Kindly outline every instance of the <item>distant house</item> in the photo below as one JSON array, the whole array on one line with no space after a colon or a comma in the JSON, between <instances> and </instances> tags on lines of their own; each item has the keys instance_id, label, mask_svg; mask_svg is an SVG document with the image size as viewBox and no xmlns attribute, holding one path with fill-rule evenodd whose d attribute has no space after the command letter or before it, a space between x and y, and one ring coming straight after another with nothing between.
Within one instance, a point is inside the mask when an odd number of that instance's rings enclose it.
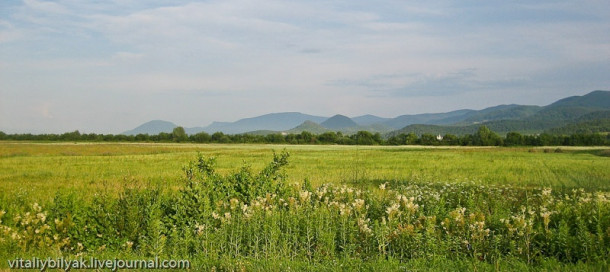
<instances>
[{"instance_id":1,"label":"distant house","mask_svg":"<svg viewBox=\"0 0 610 272\"><path fill-rule=\"evenodd\" d=\"M443 140L443 136L439 134L439 135L436 136L436 138L438 141L442 141Z\"/></svg>"}]
</instances>

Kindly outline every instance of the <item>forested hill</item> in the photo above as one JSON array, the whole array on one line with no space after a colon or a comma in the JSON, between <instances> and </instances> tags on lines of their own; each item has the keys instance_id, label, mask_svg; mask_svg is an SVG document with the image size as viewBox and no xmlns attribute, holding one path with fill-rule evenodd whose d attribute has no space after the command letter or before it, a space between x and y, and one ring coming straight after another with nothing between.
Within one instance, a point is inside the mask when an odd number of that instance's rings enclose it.
<instances>
[{"instance_id":1,"label":"forested hill","mask_svg":"<svg viewBox=\"0 0 610 272\"><path fill-rule=\"evenodd\" d=\"M559 134L565 126L565 132L581 129L585 131L610 132L603 127L604 119L610 119L610 91L595 91L583 96L575 96L562 99L547 106L537 108L533 107L515 106L508 111L506 107L478 116L500 116L488 121L474 122L467 122L463 121L452 125L436 125L422 124L410 125L392 132L387 136L412 133L420 135L428 133L433 134L450 134L461 135L473 133L479 126L484 125L497 133L504 134L511 132L519 132L527 134L534 134L549 131ZM510 113L505 115L498 114L503 111ZM591 125L595 128L588 129ZM522 113L517 115L515 111Z\"/></svg>"}]
</instances>

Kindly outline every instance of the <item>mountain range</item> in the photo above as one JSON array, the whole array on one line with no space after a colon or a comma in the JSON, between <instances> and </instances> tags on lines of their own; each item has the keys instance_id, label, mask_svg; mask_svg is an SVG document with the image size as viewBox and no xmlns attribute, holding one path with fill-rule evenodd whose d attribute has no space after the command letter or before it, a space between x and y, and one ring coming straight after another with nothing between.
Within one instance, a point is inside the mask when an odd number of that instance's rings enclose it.
<instances>
[{"instance_id":1,"label":"mountain range","mask_svg":"<svg viewBox=\"0 0 610 272\"><path fill-rule=\"evenodd\" d=\"M187 134L222 132L226 134L237 134L244 133L259 134L282 133L299 133L306 131L317 134L329 131L340 131L345 134L351 134L361 130L381 133L387 136L396 135L402 133L415 133L419 135L426 133L437 134L445 134L449 133L457 135L470 134L474 133L482 124L496 132L502 134L513 131L529 134L545 132L555 133L564 132L589 126L594 126L594 132L608 132L605 127L610 119L610 91L594 91L582 96L575 96L564 98L546 106L518 105L500 105L478 110L465 109L442 113L431 113L407 115L403 115L392 118L386 118L368 114L351 118L343 115L336 115L329 117L311 115L295 112L273 113L250 118L241 119L234 122L214 122L206 127L185 128ZM169 133L178 125L167 121L153 120L123 133L127 135Z\"/></svg>"}]
</instances>

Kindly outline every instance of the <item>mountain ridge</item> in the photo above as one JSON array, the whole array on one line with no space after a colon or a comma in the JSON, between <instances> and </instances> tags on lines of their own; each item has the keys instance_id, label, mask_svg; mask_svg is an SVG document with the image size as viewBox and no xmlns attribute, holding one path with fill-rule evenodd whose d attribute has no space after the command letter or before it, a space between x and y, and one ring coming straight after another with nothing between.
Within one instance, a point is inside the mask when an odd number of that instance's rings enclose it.
<instances>
[{"instance_id":1,"label":"mountain ridge","mask_svg":"<svg viewBox=\"0 0 610 272\"><path fill-rule=\"evenodd\" d=\"M296 112L289 112L271 113L254 117L245 118L232 122L213 122L205 127L184 128L187 134L222 132L226 134L237 134L254 132L261 133L299 133L305 129L310 129L312 133L331 131L341 131L345 133L354 133L360 130L384 133L388 136L412 132L442 134L450 133L455 134L465 134L480 126L485 125L501 134L512 131L528 133L540 133L547 130L578 122L587 122L603 118L607 115L599 112L610 110L610 91L603 91L597 90L581 96L572 96L561 99L545 106L505 104L489 107L480 110L464 109L441 113L431 113L400 115L393 118L388 118L367 114L351 118L343 115L335 115L331 117L312 115ZM152 120L122 134L157 134L161 132L171 132L177 125L171 122L159 120ZM303 124L308 121L312 123Z\"/></svg>"}]
</instances>

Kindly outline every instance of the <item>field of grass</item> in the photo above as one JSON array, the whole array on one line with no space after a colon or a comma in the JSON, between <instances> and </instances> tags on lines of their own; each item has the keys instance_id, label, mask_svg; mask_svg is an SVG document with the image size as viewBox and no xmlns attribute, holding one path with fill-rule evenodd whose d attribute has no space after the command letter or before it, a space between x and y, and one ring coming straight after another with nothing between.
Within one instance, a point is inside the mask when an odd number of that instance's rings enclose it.
<instances>
[{"instance_id":1,"label":"field of grass","mask_svg":"<svg viewBox=\"0 0 610 272\"><path fill-rule=\"evenodd\" d=\"M600 150L561 147L561 153L556 152L557 148L466 148L454 147L434 148L428 147L315 146L273 145L206 145L184 144L140 144L38 143L4 142L0 144L0 190L6 195L21 195L34 199L49 200L57 190L69 188L89 193L104 190L115 191L127 183L140 183L146 187L150 182L171 186L179 186L183 166L200 152L205 156L217 156L218 172L227 173L240 167L244 162L251 165L254 170L260 169L272 158L273 152L288 151L291 155L290 163L286 169L289 182L301 182L307 177L313 185L328 183L338 184L359 182L365 183L393 180L402 180L428 182L472 182L478 184L507 184L520 186L575 187L589 189L610 189L610 157L599 156Z\"/></svg>"},{"instance_id":2,"label":"field of grass","mask_svg":"<svg viewBox=\"0 0 610 272\"><path fill-rule=\"evenodd\" d=\"M149 257L186 258L203 270L388 270L522 270L526 269L607 271L610 246L610 157L604 148L505 148L333 146L250 145L34 143L0 141L0 268L6 267L7 261L20 256L90 256L128 259Z\"/></svg>"}]
</instances>

